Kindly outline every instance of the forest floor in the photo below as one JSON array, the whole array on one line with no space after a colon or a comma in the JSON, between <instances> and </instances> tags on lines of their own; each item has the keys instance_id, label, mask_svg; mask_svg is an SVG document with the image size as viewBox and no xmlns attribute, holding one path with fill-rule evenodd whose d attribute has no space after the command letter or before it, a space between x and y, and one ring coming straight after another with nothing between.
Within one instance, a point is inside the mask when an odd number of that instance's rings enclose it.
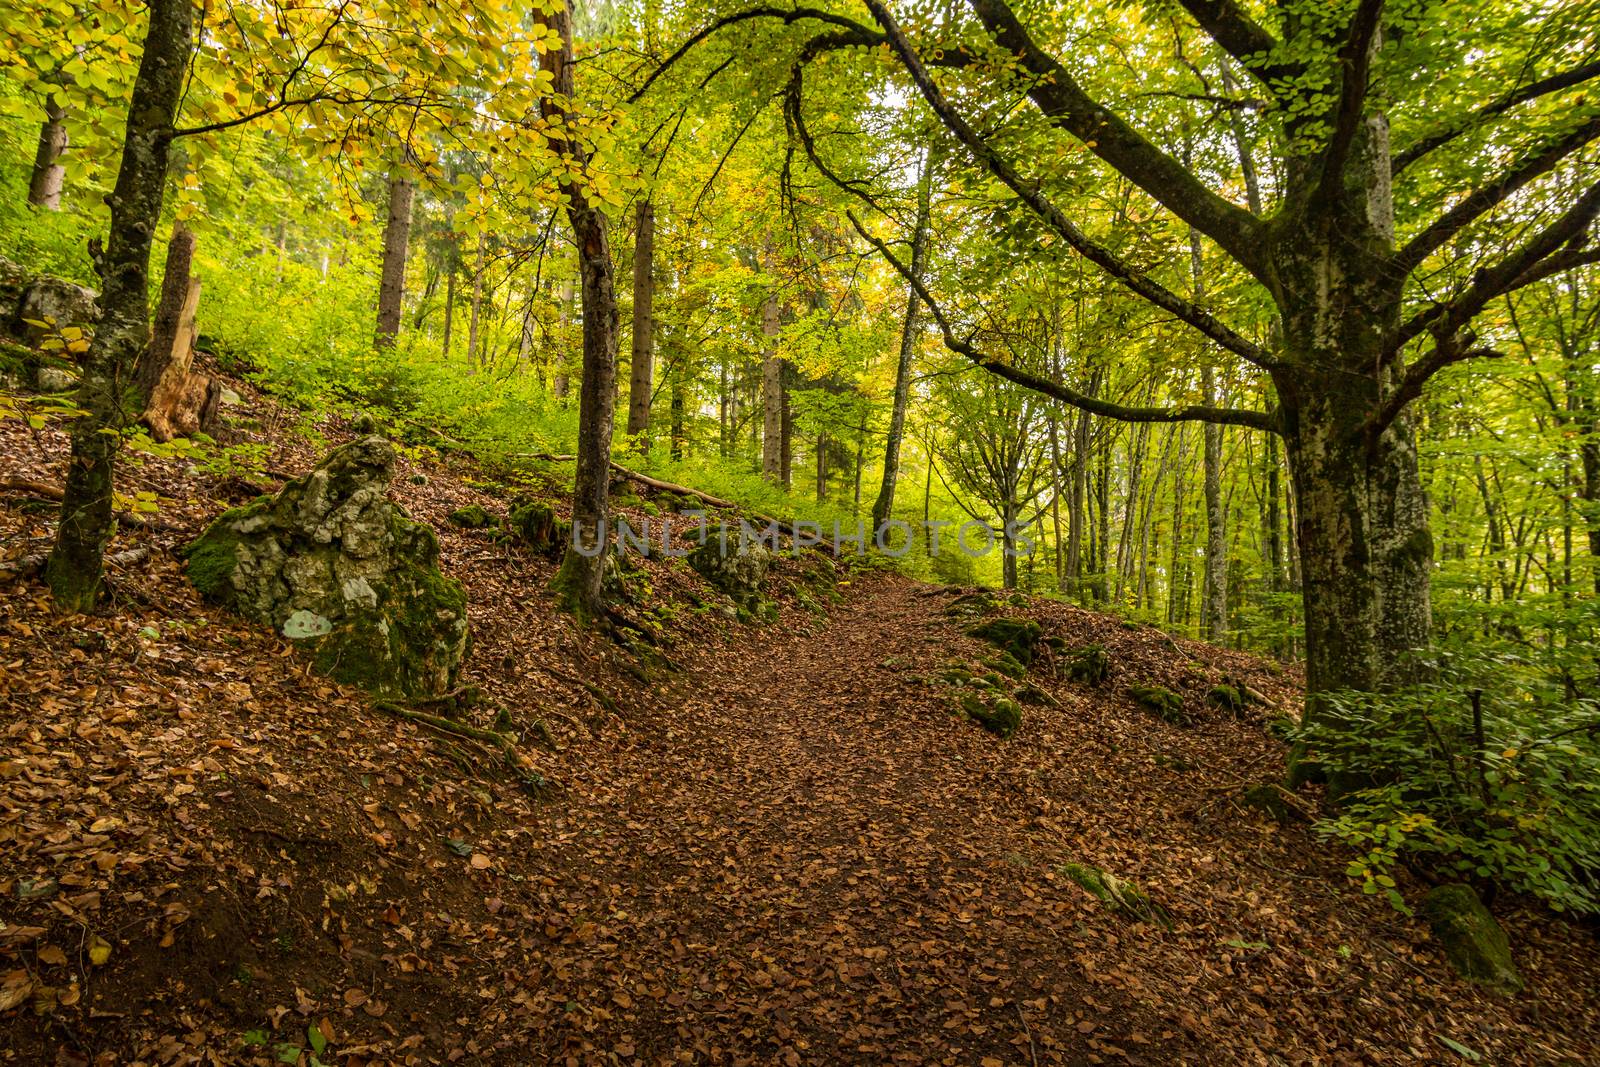
<instances>
[{"instance_id":1,"label":"forest floor","mask_svg":"<svg viewBox=\"0 0 1600 1067\"><path fill-rule=\"evenodd\" d=\"M1500 999L1457 981L1418 923L1353 890L1342 872L1349 857L1301 825L1281 827L1238 803L1240 787L1272 777L1284 755L1257 712L1237 718L1205 707L1187 729L1152 718L1123 694L1131 682L1171 685L1195 707L1224 673L1291 707L1296 680L1268 662L1040 599L1013 609L1073 644L1105 644L1116 674L1098 690L1065 681L1047 656L1029 675L1056 703L1028 708L1019 734L1003 742L953 713L938 668L983 651L944 610L955 593L873 569L841 570L836 601L819 615L785 594L778 623L747 627L693 604L709 592L681 562L650 561L637 612L662 624L675 670L648 669L550 610L547 562L442 520L464 502L503 508L498 487L468 459L408 457L394 496L441 531L444 567L468 586L475 646L467 677L484 695L463 717L485 727L505 708L539 777L530 787L473 745L388 716L360 694L314 676L287 642L198 601L172 551L254 487L165 458L127 465L120 490L161 497L155 521L126 527L113 550L143 545L151 554L112 571L110 606L92 617L55 617L36 579L0 582L0 1005L0 1064L844 1063L1037 1064L1041 1063L1600 1063L1600 949L1594 930L1501 900L1528 992ZM23 483L61 484L65 435L6 421L0 434L0 527L9 558L46 545L53 514ZM1067 862L1090 863L1137 882L1172 914L1172 929L1118 919L1061 872ZM299 474L316 455L284 412L240 383L247 400L237 433L270 449L267 468ZM803 564L787 561L773 581L781 589Z\"/></svg>"}]
</instances>

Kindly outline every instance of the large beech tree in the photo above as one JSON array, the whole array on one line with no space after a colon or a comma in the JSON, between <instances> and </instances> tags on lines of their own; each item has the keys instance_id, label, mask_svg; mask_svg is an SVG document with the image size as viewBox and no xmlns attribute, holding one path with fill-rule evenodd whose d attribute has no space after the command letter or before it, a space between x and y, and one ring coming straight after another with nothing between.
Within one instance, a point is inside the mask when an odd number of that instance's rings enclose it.
<instances>
[{"instance_id":1,"label":"large beech tree","mask_svg":"<svg viewBox=\"0 0 1600 1067\"><path fill-rule=\"evenodd\" d=\"M893 57L888 77L905 84L1051 243L1064 245L1228 355L1265 372L1278 403L1255 411L1208 406L1134 407L1090 395L982 349L938 291L866 223L857 228L916 287L948 347L1004 377L1099 416L1134 422L1200 421L1281 435L1297 488L1309 690L1376 689L1408 680L1412 654L1430 645L1431 536L1409 407L1436 373L1452 363L1497 354L1474 334L1473 321L1492 300L1598 257L1587 245L1600 201L1600 183L1562 182L1600 133L1600 109L1581 94L1600 73L1592 47L1550 48L1550 35L1516 32L1551 14L1540 5L1505 3L1475 23L1446 27L1430 21L1435 5L1367 0L1184 0L1118 26L1148 33L1141 56L1169 55L1174 72L1204 74L1194 46L1246 85L1121 95L1085 88L1097 65L1073 60L1084 26L1067 14L993 0L973 0L936 18L888 0L863 0L859 9L745 7L715 18L667 60L668 69L716 33L745 33L770 52L775 34L791 45L784 102L792 127L817 168L862 201L873 202L870 182L829 155L806 104L807 80L862 75L860 55ZM1111 251L1074 219L1073 183L1056 181L1061 146L1075 143L1159 206L1148 227L1190 226L1220 251L1274 312L1233 323L1183 292L1183 274ZM1258 115L1264 158L1246 163L1270 194L1260 212L1235 202L1238 175L1180 162L1168 108L1183 95ZM1441 112L1433 90L1470 56L1476 80L1455 87L1470 106ZM1393 145L1389 123L1403 116L1406 136ZM1587 38L1573 15L1572 41Z\"/></svg>"}]
</instances>

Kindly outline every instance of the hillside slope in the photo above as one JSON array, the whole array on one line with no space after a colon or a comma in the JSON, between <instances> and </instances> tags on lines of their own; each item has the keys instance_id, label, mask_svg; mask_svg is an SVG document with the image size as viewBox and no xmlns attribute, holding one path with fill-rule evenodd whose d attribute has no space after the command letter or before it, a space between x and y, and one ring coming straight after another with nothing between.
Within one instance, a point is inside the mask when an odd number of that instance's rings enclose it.
<instances>
[{"instance_id":1,"label":"hillside slope","mask_svg":"<svg viewBox=\"0 0 1600 1067\"><path fill-rule=\"evenodd\" d=\"M459 714L482 728L509 721L535 774L523 780L474 743L402 721L311 673L287 643L198 602L171 552L249 487L163 459L125 468L122 491L166 498L154 524L128 527L115 547L153 550L113 572L110 607L94 618L54 618L36 580L0 583L0 1003L0 1063L245 1063L341 1063L976 1063L1449 1062L1454 1042L1499 1063L1576 1063L1600 1060L1600 956L1591 933L1526 910L1508 916L1530 993L1500 1001L1457 983L1416 924L1347 888L1337 851L1242 808L1238 787L1271 776L1283 754L1254 711L1236 718L1205 706L1204 693L1226 673L1287 704L1293 684L1267 663L1046 601L1009 608L1070 645L1104 644L1115 674L1099 689L1068 682L1047 653L1028 675L1048 696L1004 742L955 714L942 668L987 652L947 610L956 594L869 569L841 575L836 603L819 615L787 595L776 625L739 626L683 563L647 562L634 612L657 626L676 672L650 667L555 615L545 591L551 564L443 519L463 503L505 507L469 461L413 458L394 495L441 532L445 568L468 585L475 644L466 680L482 697ZM1141 884L1170 914L1173 928L1118 919L1063 874L1065 863L1091 863ZM66 442L58 427L33 431L0 423L0 479L60 485ZM266 468L298 474L314 459L284 413L240 384L250 416L239 432L271 449ZM12 557L43 547L53 516L24 489L4 495L0 526ZM1195 725L1160 722L1125 696L1128 683L1166 684L1185 694Z\"/></svg>"}]
</instances>

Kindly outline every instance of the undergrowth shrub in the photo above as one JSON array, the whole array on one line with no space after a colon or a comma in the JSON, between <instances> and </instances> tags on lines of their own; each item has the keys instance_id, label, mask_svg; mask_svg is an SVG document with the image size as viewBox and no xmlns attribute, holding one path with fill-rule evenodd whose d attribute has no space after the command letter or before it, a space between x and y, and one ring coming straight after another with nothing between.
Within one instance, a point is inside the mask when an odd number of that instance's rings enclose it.
<instances>
[{"instance_id":1,"label":"undergrowth shrub","mask_svg":"<svg viewBox=\"0 0 1600 1067\"><path fill-rule=\"evenodd\" d=\"M1395 881L1394 868L1403 863L1445 878L1483 883L1537 896L1558 912L1600 913L1600 705L1547 685L1544 674L1512 655L1444 655L1435 681L1389 694L1343 692L1327 695L1327 715L1300 730L1299 738L1323 765L1366 787L1340 797L1340 813L1317 824L1322 835L1344 841L1360 854L1346 871L1370 894L1384 895L1400 910L1409 911Z\"/></svg>"}]
</instances>

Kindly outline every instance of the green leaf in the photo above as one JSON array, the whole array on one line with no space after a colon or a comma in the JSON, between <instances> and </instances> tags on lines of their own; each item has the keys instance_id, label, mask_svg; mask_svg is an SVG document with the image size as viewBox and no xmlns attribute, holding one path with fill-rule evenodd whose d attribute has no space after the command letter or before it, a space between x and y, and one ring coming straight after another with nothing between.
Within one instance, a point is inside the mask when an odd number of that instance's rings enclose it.
<instances>
[{"instance_id":1,"label":"green leaf","mask_svg":"<svg viewBox=\"0 0 1600 1067\"><path fill-rule=\"evenodd\" d=\"M1435 1035L1436 1040L1452 1051L1471 1062L1481 1062L1483 1057L1480 1053L1444 1035Z\"/></svg>"}]
</instances>

